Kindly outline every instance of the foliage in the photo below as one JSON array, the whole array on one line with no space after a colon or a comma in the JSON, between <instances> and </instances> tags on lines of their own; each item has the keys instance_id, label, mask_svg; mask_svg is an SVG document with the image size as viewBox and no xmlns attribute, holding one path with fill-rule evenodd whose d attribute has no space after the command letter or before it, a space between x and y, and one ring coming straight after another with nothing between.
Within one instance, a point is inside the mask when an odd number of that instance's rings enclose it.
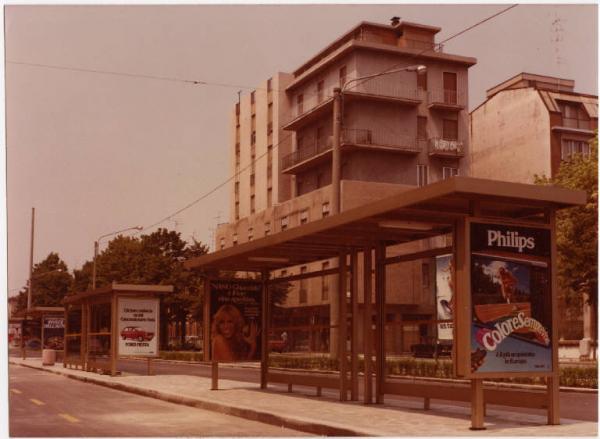
<instances>
[{"instance_id":1,"label":"foliage","mask_svg":"<svg viewBox=\"0 0 600 439\"><path fill-rule=\"evenodd\" d=\"M536 176L536 184L551 184L568 188L587 191L587 203L582 206L558 212L557 219L558 280L561 287L563 297L568 305L580 308L584 296L595 307L597 303L597 293L598 285L597 281L598 209L598 142L596 137L590 144L590 156L575 154L570 160L564 161L555 177L551 179Z\"/></svg>"},{"instance_id":2,"label":"foliage","mask_svg":"<svg viewBox=\"0 0 600 439\"><path fill-rule=\"evenodd\" d=\"M61 260L58 254L52 252L41 262L34 265L32 273L32 297L31 302L32 306L62 306L62 300L68 292L73 280L72 276L68 271L67 265ZM28 289L26 285L19 293L17 304L17 310L27 309L27 293Z\"/></svg>"}]
</instances>

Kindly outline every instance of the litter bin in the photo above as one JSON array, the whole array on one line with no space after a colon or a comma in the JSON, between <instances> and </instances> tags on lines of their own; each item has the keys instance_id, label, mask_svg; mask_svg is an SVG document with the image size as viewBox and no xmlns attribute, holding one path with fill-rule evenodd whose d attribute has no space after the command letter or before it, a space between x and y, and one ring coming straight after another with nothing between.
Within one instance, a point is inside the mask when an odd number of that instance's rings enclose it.
<instances>
[{"instance_id":1,"label":"litter bin","mask_svg":"<svg viewBox=\"0 0 600 439\"><path fill-rule=\"evenodd\" d=\"M54 365L56 361L56 351L52 349L43 349L42 354L42 365Z\"/></svg>"}]
</instances>

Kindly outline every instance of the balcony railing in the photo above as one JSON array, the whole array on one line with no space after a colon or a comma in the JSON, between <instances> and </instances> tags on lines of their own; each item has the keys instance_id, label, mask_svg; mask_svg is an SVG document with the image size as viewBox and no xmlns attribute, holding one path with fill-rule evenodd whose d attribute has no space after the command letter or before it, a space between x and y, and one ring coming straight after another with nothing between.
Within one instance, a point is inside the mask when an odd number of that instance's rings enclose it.
<instances>
[{"instance_id":1,"label":"balcony railing","mask_svg":"<svg viewBox=\"0 0 600 439\"><path fill-rule=\"evenodd\" d=\"M590 120L586 120L575 118L571 118L563 117L562 120L562 124L564 127L571 128L579 129L590 130L592 129L592 125Z\"/></svg>"},{"instance_id":2,"label":"balcony railing","mask_svg":"<svg viewBox=\"0 0 600 439\"><path fill-rule=\"evenodd\" d=\"M429 154L434 155L456 157L460 157L464 156L464 146L462 141L456 140L451 140L439 138L431 138L429 141Z\"/></svg>"},{"instance_id":3,"label":"balcony railing","mask_svg":"<svg viewBox=\"0 0 600 439\"><path fill-rule=\"evenodd\" d=\"M377 130L349 128L341 130L340 145L370 146L396 150L399 152L417 153L422 150L423 144L417 141L416 137L407 135L389 133L389 130ZM303 147L282 158L282 169L287 169L329 150L332 148L332 135L325 139L303 139Z\"/></svg>"},{"instance_id":4,"label":"balcony railing","mask_svg":"<svg viewBox=\"0 0 600 439\"><path fill-rule=\"evenodd\" d=\"M353 93L359 93L384 97L409 100L418 102L421 98L416 85L407 85L397 73L388 75L377 77L362 81L358 81L352 84L348 87L347 91Z\"/></svg>"},{"instance_id":5,"label":"balcony railing","mask_svg":"<svg viewBox=\"0 0 600 439\"><path fill-rule=\"evenodd\" d=\"M414 49L425 50L431 50L437 52L443 52L443 44L439 44L432 42L411 39L401 38L398 42L398 47L402 47Z\"/></svg>"},{"instance_id":6,"label":"balcony railing","mask_svg":"<svg viewBox=\"0 0 600 439\"><path fill-rule=\"evenodd\" d=\"M353 129L343 129L342 134L341 144L368 145L389 148L410 152L420 152L420 147L416 141L416 137L407 135L391 133L387 130Z\"/></svg>"},{"instance_id":7,"label":"balcony railing","mask_svg":"<svg viewBox=\"0 0 600 439\"><path fill-rule=\"evenodd\" d=\"M433 90L428 92L428 105L433 106L439 105L440 106L445 106L466 107L466 97L465 93L454 90Z\"/></svg>"},{"instance_id":8,"label":"balcony railing","mask_svg":"<svg viewBox=\"0 0 600 439\"><path fill-rule=\"evenodd\" d=\"M331 136L327 140L323 139L319 139L319 141L308 142L304 139L304 144L301 148L282 158L282 169L286 169L298 164L332 148Z\"/></svg>"}]
</instances>

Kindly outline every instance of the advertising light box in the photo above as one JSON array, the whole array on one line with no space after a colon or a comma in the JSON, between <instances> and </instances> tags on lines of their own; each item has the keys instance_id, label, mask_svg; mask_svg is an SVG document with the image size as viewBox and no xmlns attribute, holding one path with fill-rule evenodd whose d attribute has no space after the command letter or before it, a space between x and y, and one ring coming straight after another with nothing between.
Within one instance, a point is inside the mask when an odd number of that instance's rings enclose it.
<instances>
[{"instance_id":1,"label":"advertising light box","mask_svg":"<svg viewBox=\"0 0 600 439\"><path fill-rule=\"evenodd\" d=\"M479 373L546 372L552 372L552 302L549 273L550 233L548 229L512 226L503 224L471 223L470 230L471 316L470 333L471 373L474 377Z\"/></svg>"},{"instance_id":2,"label":"advertising light box","mask_svg":"<svg viewBox=\"0 0 600 439\"><path fill-rule=\"evenodd\" d=\"M262 286L261 282L230 280L211 280L210 289L210 311L211 353L213 361L226 362L261 361L261 336L260 332L262 315Z\"/></svg>"},{"instance_id":3,"label":"advertising light box","mask_svg":"<svg viewBox=\"0 0 600 439\"><path fill-rule=\"evenodd\" d=\"M159 299L118 298L118 353L122 356L147 356L152 357L158 355L159 332Z\"/></svg>"}]
</instances>

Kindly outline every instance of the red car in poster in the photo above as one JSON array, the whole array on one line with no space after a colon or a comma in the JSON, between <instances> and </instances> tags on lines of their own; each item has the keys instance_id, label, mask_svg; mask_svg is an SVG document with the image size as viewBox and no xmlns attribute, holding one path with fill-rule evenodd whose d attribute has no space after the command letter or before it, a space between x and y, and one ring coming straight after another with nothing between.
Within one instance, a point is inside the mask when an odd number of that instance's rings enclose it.
<instances>
[{"instance_id":1,"label":"red car in poster","mask_svg":"<svg viewBox=\"0 0 600 439\"><path fill-rule=\"evenodd\" d=\"M121 336L123 340L127 340L127 339L140 341L148 341L152 340L154 336L154 332L149 332L137 327L129 326L131 327L125 327L121 332Z\"/></svg>"}]
</instances>

